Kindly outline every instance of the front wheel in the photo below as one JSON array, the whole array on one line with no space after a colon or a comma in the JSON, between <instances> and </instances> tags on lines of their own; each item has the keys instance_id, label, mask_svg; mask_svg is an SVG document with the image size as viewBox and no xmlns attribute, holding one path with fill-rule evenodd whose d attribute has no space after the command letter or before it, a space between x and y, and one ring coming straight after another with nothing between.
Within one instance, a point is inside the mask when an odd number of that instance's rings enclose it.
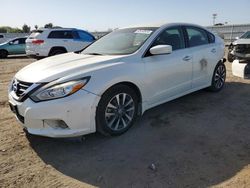
<instances>
[{"instance_id":1,"label":"front wheel","mask_svg":"<svg viewBox=\"0 0 250 188\"><path fill-rule=\"evenodd\" d=\"M119 135L127 131L131 127L135 120L137 116L138 104L138 98L134 90L129 87L125 85L119 85L111 88L104 93L98 105L96 113L96 117L97 131L104 135Z\"/></svg>"},{"instance_id":2,"label":"front wheel","mask_svg":"<svg viewBox=\"0 0 250 188\"><path fill-rule=\"evenodd\" d=\"M0 58L7 58L8 54L9 53L5 50L0 50Z\"/></svg>"},{"instance_id":3,"label":"front wheel","mask_svg":"<svg viewBox=\"0 0 250 188\"><path fill-rule=\"evenodd\" d=\"M211 85L209 88L210 91L216 92L220 91L223 87L225 83L226 77L226 68L225 64L220 62L220 63L217 64L214 71L212 80Z\"/></svg>"}]
</instances>

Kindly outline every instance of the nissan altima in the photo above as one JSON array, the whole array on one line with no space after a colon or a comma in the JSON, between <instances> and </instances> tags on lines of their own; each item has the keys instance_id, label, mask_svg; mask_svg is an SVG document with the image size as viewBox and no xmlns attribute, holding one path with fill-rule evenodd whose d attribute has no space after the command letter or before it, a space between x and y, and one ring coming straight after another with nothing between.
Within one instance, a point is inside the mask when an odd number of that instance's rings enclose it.
<instances>
[{"instance_id":1,"label":"nissan altima","mask_svg":"<svg viewBox=\"0 0 250 188\"><path fill-rule=\"evenodd\" d=\"M170 23L172 24L138 26L119 29L103 37L79 52L63 54L41 60L24 67L14 77L10 84L9 91L9 104L17 119L30 134L52 137L72 137L92 133L97 131L106 135L118 135L127 131L133 124L136 118L144 113L148 109L192 92L205 88L217 92L223 88L226 76L226 69L224 63L224 43L222 39L201 26L183 23Z\"/></svg>"}]
</instances>

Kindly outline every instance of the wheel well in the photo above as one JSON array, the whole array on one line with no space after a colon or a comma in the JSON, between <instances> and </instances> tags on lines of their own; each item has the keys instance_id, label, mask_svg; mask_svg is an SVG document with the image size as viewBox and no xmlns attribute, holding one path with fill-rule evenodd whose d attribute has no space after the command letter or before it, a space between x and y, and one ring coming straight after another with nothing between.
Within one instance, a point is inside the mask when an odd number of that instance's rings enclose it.
<instances>
[{"instance_id":1,"label":"wheel well","mask_svg":"<svg viewBox=\"0 0 250 188\"><path fill-rule=\"evenodd\" d=\"M49 56L53 51L57 50L61 50L67 52L66 48L65 47L55 46L57 47L53 47L50 49Z\"/></svg>"},{"instance_id":2,"label":"wheel well","mask_svg":"<svg viewBox=\"0 0 250 188\"><path fill-rule=\"evenodd\" d=\"M4 49L0 49L0 51L4 51L7 52L8 55L10 53L8 51Z\"/></svg>"},{"instance_id":3,"label":"wheel well","mask_svg":"<svg viewBox=\"0 0 250 188\"><path fill-rule=\"evenodd\" d=\"M118 83L114 85L113 85L104 91L106 91L110 89L110 88L115 87L119 85L123 85L127 86L133 90L134 92L135 90L136 96L137 94L139 100L138 115L141 115L142 111L142 97L140 89L135 84L131 82L120 82Z\"/></svg>"}]
</instances>

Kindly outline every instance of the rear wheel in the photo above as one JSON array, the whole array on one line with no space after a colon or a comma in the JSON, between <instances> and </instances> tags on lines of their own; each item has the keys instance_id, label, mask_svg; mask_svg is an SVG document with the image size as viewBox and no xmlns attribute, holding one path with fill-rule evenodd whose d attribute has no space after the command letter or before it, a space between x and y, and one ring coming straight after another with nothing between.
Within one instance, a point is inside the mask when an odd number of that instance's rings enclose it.
<instances>
[{"instance_id":1,"label":"rear wheel","mask_svg":"<svg viewBox=\"0 0 250 188\"><path fill-rule=\"evenodd\" d=\"M135 92L129 87L125 85L119 85L111 88L104 93L99 103L97 108L96 117L97 131L105 135L119 135L127 131L131 127L135 120L137 116L138 106L138 98Z\"/></svg>"},{"instance_id":2,"label":"rear wheel","mask_svg":"<svg viewBox=\"0 0 250 188\"><path fill-rule=\"evenodd\" d=\"M8 54L9 53L5 50L0 50L0 58L7 58Z\"/></svg>"},{"instance_id":3,"label":"rear wheel","mask_svg":"<svg viewBox=\"0 0 250 188\"><path fill-rule=\"evenodd\" d=\"M226 75L226 69L225 64L220 62L220 63L217 64L214 71L211 85L209 88L210 91L216 92L220 91L223 87L225 83Z\"/></svg>"}]
</instances>

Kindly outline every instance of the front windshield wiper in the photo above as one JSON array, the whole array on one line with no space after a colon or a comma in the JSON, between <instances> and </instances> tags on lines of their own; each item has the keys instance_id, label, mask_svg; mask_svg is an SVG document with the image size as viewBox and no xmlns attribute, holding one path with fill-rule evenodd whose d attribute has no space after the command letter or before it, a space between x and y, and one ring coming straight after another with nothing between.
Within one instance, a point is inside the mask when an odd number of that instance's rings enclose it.
<instances>
[{"instance_id":1,"label":"front windshield wiper","mask_svg":"<svg viewBox=\"0 0 250 188\"><path fill-rule=\"evenodd\" d=\"M102 55L104 54L96 53L83 53L86 55Z\"/></svg>"}]
</instances>

